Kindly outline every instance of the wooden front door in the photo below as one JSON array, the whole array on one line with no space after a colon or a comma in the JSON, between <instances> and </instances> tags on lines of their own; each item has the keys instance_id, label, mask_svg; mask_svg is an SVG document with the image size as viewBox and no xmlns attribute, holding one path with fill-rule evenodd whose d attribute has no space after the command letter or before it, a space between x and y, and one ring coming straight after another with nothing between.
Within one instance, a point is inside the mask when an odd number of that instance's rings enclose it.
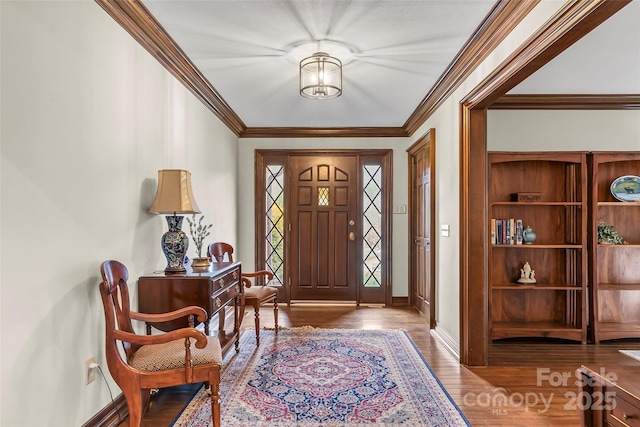
<instances>
[{"instance_id":1,"label":"wooden front door","mask_svg":"<svg viewBox=\"0 0 640 427\"><path fill-rule=\"evenodd\" d=\"M362 230L357 208L358 158L353 155L327 157L323 156L292 156L290 162L291 228L290 232L291 258L290 275L291 279L290 298L294 300L326 300L357 301L358 267L358 244L363 237L357 234Z\"/></svg>"},{"instance_id":2,"label":"wooden front door","mask_svg":"<svg viewBox=\"0 0 640 427\"><path fill-rule=\"evenodd\" d=\"M414 146L409 149L409 161L411 185L411 202L410 209L411 221L410 274L412 286L411 290L413 305L420 311L430 317L430 326L435 328L435 313L434 298L435 292L434 256L431 236L435 223L432 219L432 202L433 198L432 191L433 187L432 178L433 174L432 167L432 144L435 131L432 129L428 135L417 142Z\"/></svg>"}]
</instances>

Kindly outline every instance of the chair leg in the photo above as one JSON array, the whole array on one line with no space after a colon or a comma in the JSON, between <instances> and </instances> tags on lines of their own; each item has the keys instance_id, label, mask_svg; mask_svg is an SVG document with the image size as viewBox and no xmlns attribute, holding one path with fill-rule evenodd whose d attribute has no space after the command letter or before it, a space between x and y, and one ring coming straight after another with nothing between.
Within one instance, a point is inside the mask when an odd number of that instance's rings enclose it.
<instances>
[{"instance_id":1,"label":"chair leg","mask_svg":"<svg viewBox=\"0 0 640 427\"><path fill-rule=\"evenodd\" d=\"M259 304L255 306L254 305L254 310L256 337L256 345L259 345L260 341L260 306Z\"/></svg>"},{"instance_id":2,"label":"chair leg","mask_svg":"<svg viewBox=\"0 0 640 427\"><path fill-rule=\"evenodd\" d=\"M275 299L273 305L274 303L274 316L275 330L275 334L278 334L279 327L278 324L278 304L277 299Z\"/></svg>"},{"instance_id":3,"label":"chair leg","mask_svg":"<svg viewBox=\"0 0 640 427\"><path fill-rule=\"evenodd\" d=\"M129 427L140 427L144 409L149 400L150 394L150 390L146 389L141 389L134 387L124 387L122 390L126 400L129 412Z\"/></svg>"},{"instance_id":4,"label":"chair leg","mask_svg":"<svg viewBox=\"0 0 640 427\"><path fill-rule=\"evenodd\" d=\"M220 416L220 370L216 374L210 375L209 386L209 393L211 396L211 419L213 422L213 427L221 427Z\"/></svg>"}]
</instances>

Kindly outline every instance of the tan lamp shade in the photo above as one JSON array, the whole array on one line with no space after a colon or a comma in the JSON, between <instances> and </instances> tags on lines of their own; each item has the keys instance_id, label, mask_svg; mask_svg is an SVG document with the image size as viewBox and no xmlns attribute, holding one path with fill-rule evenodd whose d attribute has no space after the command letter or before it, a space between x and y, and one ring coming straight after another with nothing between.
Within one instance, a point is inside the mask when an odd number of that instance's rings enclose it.
<instances>
[{"instance_id":1,"label":"tan lamp shade","mask_svg":"<svg viewBox=\"0 0 640 427\"><path fill-rule=\"evenodd\" d=\"M176 214L201 213L197 205L194 198L191 185L191 173L185 170L158 170L158 186L155 198L149 210L150 213L169 214Z\"/></svg>"}]
</instances>

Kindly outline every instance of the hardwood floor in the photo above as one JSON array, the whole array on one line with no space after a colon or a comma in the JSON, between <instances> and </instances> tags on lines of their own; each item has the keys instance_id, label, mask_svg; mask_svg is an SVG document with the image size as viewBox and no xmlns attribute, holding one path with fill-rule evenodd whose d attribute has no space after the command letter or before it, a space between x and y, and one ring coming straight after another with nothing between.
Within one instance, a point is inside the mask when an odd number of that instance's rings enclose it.
<instances>
[{"instance_id":1,"label":"hardwood floor","mask_svg":"<svg viewBox=\"0 0 640 427\"><path fill-rule=\"evenodd\" d=\"M580 426L580 418L575 403L578 387L575 372L581 363L602 363L612 367L627 357L619 353L618 349L640 349L640 340L621 340L593 345L574 344L565 341L525 340L499 342L490 345L489 366L468 368L460 365L442 344L429 333L427 319L414 309L406 308L357 307L350 305L318 305L296 304L289 307L281 303L279 321L282 327L312 326L327 328L378 329L402 329L407 331L417 347L449 393L473 426ZM156 427L170 425L199 387L185 386L161 390L153 399L143 421L143 426ZM273 327L273 310L267 307L261 310L261 326ZM242 327L253 330L253 312L247 311ZM118 426L125 427L129 424L125 421Z\"/></svg>"}]
</instances>

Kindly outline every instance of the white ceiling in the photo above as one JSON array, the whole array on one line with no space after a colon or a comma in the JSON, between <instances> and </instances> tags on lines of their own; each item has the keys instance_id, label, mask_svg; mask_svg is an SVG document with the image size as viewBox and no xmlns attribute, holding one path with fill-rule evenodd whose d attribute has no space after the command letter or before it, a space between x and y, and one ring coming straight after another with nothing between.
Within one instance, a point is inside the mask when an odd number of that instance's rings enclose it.
<instances>
[{"instance_id":1,"label":"white ceiling","mask_svg":"<svg viewBox=\"0 0 640 427\"><path fill-rule=\"evenodd\" d=\"M319 0L239 0L171 1L145 0L145 5L248 127L369 127L402 126L493 6L494 0L417 1L413 0ZM317 51L325 51L343 61L343 95L332 100L308 100L299 95L299 61Z\"/></svg>"},{"instance_id":2,"label":"white ceiling","mask_svg":"<svg viewBox=\"0 0 640 427\"><path fill-rule=\"evenodd\" d=\"M248 127L401 127L411 115L494 5L494 0L145 0L145 5L217 91ZM640 93L640 1L636 0L517 87L510 93ZM325 51L343 61L343 95L331 100L310 100L299 96L299 60L317 51Z\"/></svg>"},{"instance_id":3,"label":"white ceiling","mask_svg":"<svg viewBox=\"0 0 640 427\"><path fill-rule=\"evenodd\" d=\"M640 94L640 0L634 0L601 25L596 28L509 92L521 94Z\"/></svg>"}]
</instances>

